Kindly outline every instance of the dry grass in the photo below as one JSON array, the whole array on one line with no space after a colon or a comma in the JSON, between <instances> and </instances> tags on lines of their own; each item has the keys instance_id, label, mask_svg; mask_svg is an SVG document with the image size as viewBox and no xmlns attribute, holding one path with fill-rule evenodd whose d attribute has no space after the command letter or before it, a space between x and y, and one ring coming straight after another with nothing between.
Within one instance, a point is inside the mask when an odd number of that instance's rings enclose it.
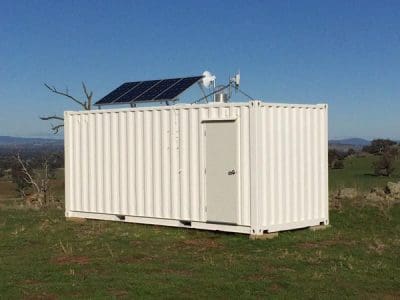
<instances>
[{"instance_id":1,"label":"dry grass","mask_svg":"<svg viewBox=\"0 0 400 300\"><path fill-rule=\"evenodd\" d=\"M0 202L1 200L2 199L15 198L17 197L16 186L12 181L6 181L0 180Z\"/></svg>"},{"instance_id":2,"label":"dry grass","mask_svg":"<svg viewBox=\"0 0 400 300\"><path fill-rule=\"evenodd\" d=\"M55 257L52 261L53 264L62 265L71 265L75 264L80 265L85 265L90 263L90 259L86 256L80 256L60 255L62 256Z\"/></svg>"},{"instance_id":3,"label":"dry grass","mask_svg":"<svg viewBox=\"0 0 400 300\"><path fill-rule=\"evenodd\" d=\"M188 239L190 240L185 240L181 242L181 246L187 250L190 250L198 252L202 252L210 250L210 249L223 248L223 245L219 242L214 239Z\"/></svg>"}]
</instances>

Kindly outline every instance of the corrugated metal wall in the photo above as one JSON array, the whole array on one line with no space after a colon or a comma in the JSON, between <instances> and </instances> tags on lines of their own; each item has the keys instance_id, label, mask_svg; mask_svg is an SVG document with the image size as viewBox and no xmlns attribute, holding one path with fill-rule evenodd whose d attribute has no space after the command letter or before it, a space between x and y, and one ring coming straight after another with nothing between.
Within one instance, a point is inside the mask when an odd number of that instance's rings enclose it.
<instances>
[{"instance_id":1,"label":"corrugated metal wall","mask_svg":"<svg viewBox=\"0 0 400 300\"><path fill-rule=\"evenodd\" d=\"M273 104L255 101L248 103L214 104L90 111L86 112L65 112L66 197L66 211L147 217L206 222L204 137L202 121L213 119L236 119L238 123L239 175L238 225L251 226L254 233L259 234L263 230L274 231L316 225L321 221L328 222L327 105L307 105Z\"/></svg>"},{"instance_id":2,"label":"corrugated metal wall","mask_svg":"<svg viewBox=\"0 0 400 300\"><path fill-rule=\"evenodd\" d=\"M224 118L237 118L239 127L240 171L240 195L238 214L238 225L250 225L250 179L249 104L202 105L141 108L117 110L102 110L86 112L65 112L66 170L66 211L75 211L198 221L206 221L205 215L203 133L202 120Z\"/></svg>"},{"instance_id":3,"label":"corrugated metal wall","mask_svg":"<svg viewBox=\"0 0 400 300\"><path fill-rule=\"evenodd\" d=\"M279 226L291 228L293 224L305 222L312 220L328 219L328 156L327 105L297 105L260 103L260 144L261 149L259 174L261 178L260 183L261 194L260 198L261 220L262 226L268 228L279 228Z\"/></svg>"}]
</instances>

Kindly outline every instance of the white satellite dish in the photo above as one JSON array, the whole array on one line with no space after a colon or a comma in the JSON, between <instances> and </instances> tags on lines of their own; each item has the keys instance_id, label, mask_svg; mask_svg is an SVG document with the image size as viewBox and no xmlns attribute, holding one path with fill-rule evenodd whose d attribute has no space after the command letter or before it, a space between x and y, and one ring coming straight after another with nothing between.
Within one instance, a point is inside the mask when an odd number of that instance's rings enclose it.
<instances>
[{"instance_id":1,"label":"white satellite dish","mask_svg":"<svg viewBox=\"0 0 400 300\"><path fill-rule=\"evenodd\" d=\"M240 71L238 71L238 72L235 76L231 78L230 82L235 85L233 86L236 88L238 88L240 84Z\"/></svg>"},{"instance_id":2,"label":"white satellite dish","mask_svg":"<svg viewBox=\"0 0 400 300\"><path fill-rule=\"evenodd\" d=\"M240 84L240 70L235 76L235 82L236 86L239 86Z\"/></svg>"},{"instance_id":3,"label":"white satellite dish","mask_svg":"<svg viewBox=\"0 0 400 300\"><path fill-rule=\"evenodd\" d=\"M208 71L204 71L202 75L204 76L202 80L202 83L204 87L209 88L211 84L211 83L215 83L216 77L217 76L213 75Z\"/></svg>"}]
</instances>

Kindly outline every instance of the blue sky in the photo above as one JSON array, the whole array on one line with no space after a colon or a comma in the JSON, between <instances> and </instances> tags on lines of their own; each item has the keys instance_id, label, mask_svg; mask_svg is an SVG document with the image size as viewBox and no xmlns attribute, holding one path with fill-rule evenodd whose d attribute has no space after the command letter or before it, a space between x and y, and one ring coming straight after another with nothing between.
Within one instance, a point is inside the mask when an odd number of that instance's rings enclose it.
<instances>
[{"instance_id":1,"label":"blue sky","mask_svg":"<svg viewBox=\"0 0 400 300\"><path fill-rule=\"evenodd\" d=\"M128 81L196 75L208 70L217 75L220 83L225 83L229 75L240 69L242 77L242 88L254 97L271 102L308 103L328 103L330 108L330 138L359 137L371 138L380 137L400 138L400 1L161 1L2 1L0 7L0 135L33 136L50 136L49 124L38 119L39 114L60 114L65 110L77 110L77 106L51 94L43 86L44 81L63 89L67 86L71 94L81 95L80 83L83 79L93 91L97 100L123 82Z\"/></svg>"}]
</instances>

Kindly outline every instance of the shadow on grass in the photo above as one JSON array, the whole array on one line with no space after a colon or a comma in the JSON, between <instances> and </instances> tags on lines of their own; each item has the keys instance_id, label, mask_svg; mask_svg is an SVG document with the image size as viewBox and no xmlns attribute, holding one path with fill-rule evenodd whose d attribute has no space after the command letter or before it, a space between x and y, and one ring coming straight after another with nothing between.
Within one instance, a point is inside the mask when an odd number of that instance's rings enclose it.
<instances>
[{"instance_id":1,"label":"shadow on grass","mask_svg":"<svg viewBox=\"0 0 400 300\"><path fill-rule=\"evenodd\" d=\"M363 176L366 176L376 178L381 176L371 173L364 173Z\"/></svg>"},{"instance_id":2,"label":"shadow on grass","mask_svg":"<svg viewBox=\"0 0 400 300\"><path fill-rule=\"evenodd\" d=\"M388 176L378 175L371 173L365 173L361 176L371 177L369 178L375 178L391 180L400 180L400 176L397 175L393 176Z\"/></svg>"}]
</instances>

